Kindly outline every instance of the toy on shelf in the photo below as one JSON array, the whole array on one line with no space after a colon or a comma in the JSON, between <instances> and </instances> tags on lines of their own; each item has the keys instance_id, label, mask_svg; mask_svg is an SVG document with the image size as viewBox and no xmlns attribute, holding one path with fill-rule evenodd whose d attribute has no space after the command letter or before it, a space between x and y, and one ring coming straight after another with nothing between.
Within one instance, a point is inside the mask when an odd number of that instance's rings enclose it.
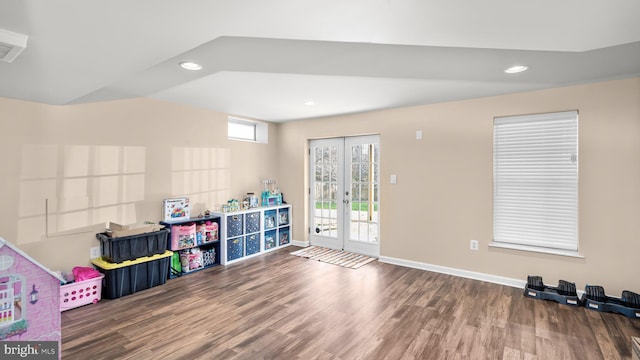
<instances>
[{"instance_id":1,"label":"toy on shelf","mask_svg":"<svg viewBox=\"0 0 640 360\"><path fill-rule=\"evenodd\" d=\"M253 192L248 192L245 196L243 200L243 204L246 201L248 204L248 208L254 208L258 207L259 203L258 199Z\"/></svg>"},{"instance_id":2,"label":"toy on shelf","mask_svg":"<svg viewBox=\"0 0 640 360\"><path fill-rule=\"evenodd\" d=\"M261 195L262 199L262 206L273 206L282 204L282 195L276 184L276 180L272 179L266 179L262 181L263 185L263 190ZM269 189L269 185L271 185L271 189Z\"/></svg>"},{"instance_id":3,"label":"toy on shelf","mask_svg":"<svg viewBox=\"0 0 640 360\"><path fill-rule=\"evenodd\" d=\"M180 256L181 267L183 272L186 273L203 268L204 266L203 262L203 258L201 249L197 248L192 248L190 249L181 251L179 256Z\"/></svg>"},{"instance_id":4,"label":"toy on shelf","mask_svg":"<svg viewBox=\"0 0 640 360\"><path fill-rule=\"evenodd\" d=\"M575 284L564 280L559 281L558 287L545 286L541 276L528 276L527 283L524 290L524 295L532 298L555 301L562 304L574 306L580 306L581 302L577 295Z\"/></svg>"},{"instance_id":5,"label":"toy on shelf","mask_svg":"<svg viewBox=\"0 0 640 360\"><path fill-rule=\"evenodd\" d=\"M196 245L198 246L212 242L218 240L218 223L208 220L204 222L196 224Z\"/></svg>"},{"instance_id":6,"label":"toy on shelf","mask_svg":"<svg viewBox=\"0 0 640 360\"><path fill-rule=\"evenodd\" d=\"M236 199L230 199L232 200L228 200L226 204L223 204L221 208L222 212L233 212L240 211L241 209L239 201Z\"/></svg>"},{"instance_id":7,"label":"toy on shelf","mask_svg":"<svg viewBox=\"0 0 640 360\"><path fill-rule=\"evenodd\" d=\"M190 217L190 203L189 198L185 197L181 198L163 199L163 221L175 221L189 219Z\"/></svg>"}]
</instances>

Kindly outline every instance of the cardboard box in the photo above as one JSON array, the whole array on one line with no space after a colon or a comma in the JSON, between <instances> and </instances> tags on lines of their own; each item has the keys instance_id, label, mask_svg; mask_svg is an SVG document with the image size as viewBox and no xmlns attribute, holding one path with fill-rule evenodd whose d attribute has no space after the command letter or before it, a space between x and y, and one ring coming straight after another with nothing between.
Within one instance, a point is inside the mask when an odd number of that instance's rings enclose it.
<instances>
[{"instance_id":1,"label":"cardboard box","mask_svg":"<svg viewBox=\"0 0 640 360\"><path fill-rule=\"evenodd\" d=\"M145 222L143 223L138 223L127 225L118 224L110 221L107 231L107 235L113 238L123 237L142 234L152 232L158 231L164 227L158 224Z\"/></svg>"}]
</instances>

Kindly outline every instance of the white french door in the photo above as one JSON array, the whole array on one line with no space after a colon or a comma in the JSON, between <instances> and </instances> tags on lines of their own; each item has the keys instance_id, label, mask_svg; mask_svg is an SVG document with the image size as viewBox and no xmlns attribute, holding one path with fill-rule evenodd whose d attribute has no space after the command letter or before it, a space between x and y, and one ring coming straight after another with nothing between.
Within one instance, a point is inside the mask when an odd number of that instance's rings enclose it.
<instances>
[{"instance_id":1,"label":"white french door","mask_svg":"<svg viewBox=\"0 0 640 360\"><path fill-rule=\"evenodd\" d=\"M379 136L359 136L357 137L335 138L310 141L310 189L309 193L310 235L310 243L313 245L346 250L372 256L379 256Z\"/></svg>"}]
</instances>

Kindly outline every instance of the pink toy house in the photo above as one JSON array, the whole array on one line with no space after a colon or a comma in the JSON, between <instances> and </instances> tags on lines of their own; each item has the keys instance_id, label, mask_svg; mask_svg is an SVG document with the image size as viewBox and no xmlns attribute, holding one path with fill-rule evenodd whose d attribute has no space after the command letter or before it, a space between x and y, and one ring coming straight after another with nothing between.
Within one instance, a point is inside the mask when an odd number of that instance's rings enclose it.
<instances>
[{"instance_id":1,"label":"pink toy house","mask_svg":"<svg viewBox=\"0 0 640 360\"><path fill-rule=\"evenodd\" d=\"M61 350L60 278L41 264L7 241L0 237L0 341L58 341L58 358Z\"/></svg>"}]
</instances>

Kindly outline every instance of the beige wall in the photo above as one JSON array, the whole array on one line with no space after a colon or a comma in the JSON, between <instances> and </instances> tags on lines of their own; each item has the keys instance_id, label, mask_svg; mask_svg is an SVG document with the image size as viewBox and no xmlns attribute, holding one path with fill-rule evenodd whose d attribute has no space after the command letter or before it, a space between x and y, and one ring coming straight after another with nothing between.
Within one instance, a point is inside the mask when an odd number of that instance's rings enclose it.
<instances>
[{"instance_id":1,"label":"beige wall","mask_svg":"<svg viewBox=\"0 0 640 360\"><path fill-rule=\"evenodd\" d=\"M381 252L383 256L525 280L528 274L542 275L548 284L563 279L575 282L580 289L587 283L603 285L609 294L617 295L624 289L640 292L637 276L637 256L640 250L640 78L630 79L480 99L281 124L269 126L269 145L226 140L226 114L146 99L68 106L51 106L0 98L0 149L3 155L0 170L0 234L52 269L69 271L72 266L88 264L89 247L98 245L95 235L106 221L159 221L162 198L187 194L194 200L196 212L219 206L226 199L239 196L248 191L260 191L260 179L277 178L286 200L294 206L294 240L306 240L306 151L307 139L377 133L381 135ZM579 259L489 248L492 232L492 117L578 109L580 115L580 251L586 258ZM480 251L469 251L469 239L480 240ZM398 184L392 186L388 181L390 174L398 174ZM423 130L423 141L415 140L415 130ZM49 216L45 216L45 198L49 199Z\"/></svg>"},{"instance_id":2,"label":"beige wall","mask_svg":"<svg viewBox=\"0 0 640 360\"><path fill-rule=\"evenodd\" d=\"M239 197L247 191L261 191L260 179L277 177L277 132L271 124L269 145L226 140L226 114L147 99L139 99L70 106L51 106L0 98L0 150L3 156L0 171L0 236L15 244L53 270L68 270L77 265L89 265L89 247L100 246L94 235L104 230L105 222L112 221L126 223L161 220L161 205L164 198L187 195L191 198L195 212L218 209L221 203L232 197ZM45 210L45 199L48 199L48 215Z\"/></svg>"},{"instance_id":3,"label":"beige wall","mask_svg":"<svg viewBox=\"0 0 640 360\"><path fill-rule=\"evenodd\" d=\"M294 204L294 240L307 239L306 199L307 139L375 133L381 136L381 256L390 257L523 280L529 275L541 275L548 284L562 279L575 282L580 290L586 283L603 285L607 293L618 296L624 288L640 293L637 267L640 250L640 78L630 79L464 101L288 123L279 126L279 183L289 202ZM492 237L492 120L497 116L541 113L567 110L579 110L579 246L583 259L492 248L488 247ZM470 239L480 240L480 251L469 251ZM388 181L390 174L398 174L398 183L392 186ZM423 130L423 140L415 140L415 130Z\"/></svg>"}]
</instances>

